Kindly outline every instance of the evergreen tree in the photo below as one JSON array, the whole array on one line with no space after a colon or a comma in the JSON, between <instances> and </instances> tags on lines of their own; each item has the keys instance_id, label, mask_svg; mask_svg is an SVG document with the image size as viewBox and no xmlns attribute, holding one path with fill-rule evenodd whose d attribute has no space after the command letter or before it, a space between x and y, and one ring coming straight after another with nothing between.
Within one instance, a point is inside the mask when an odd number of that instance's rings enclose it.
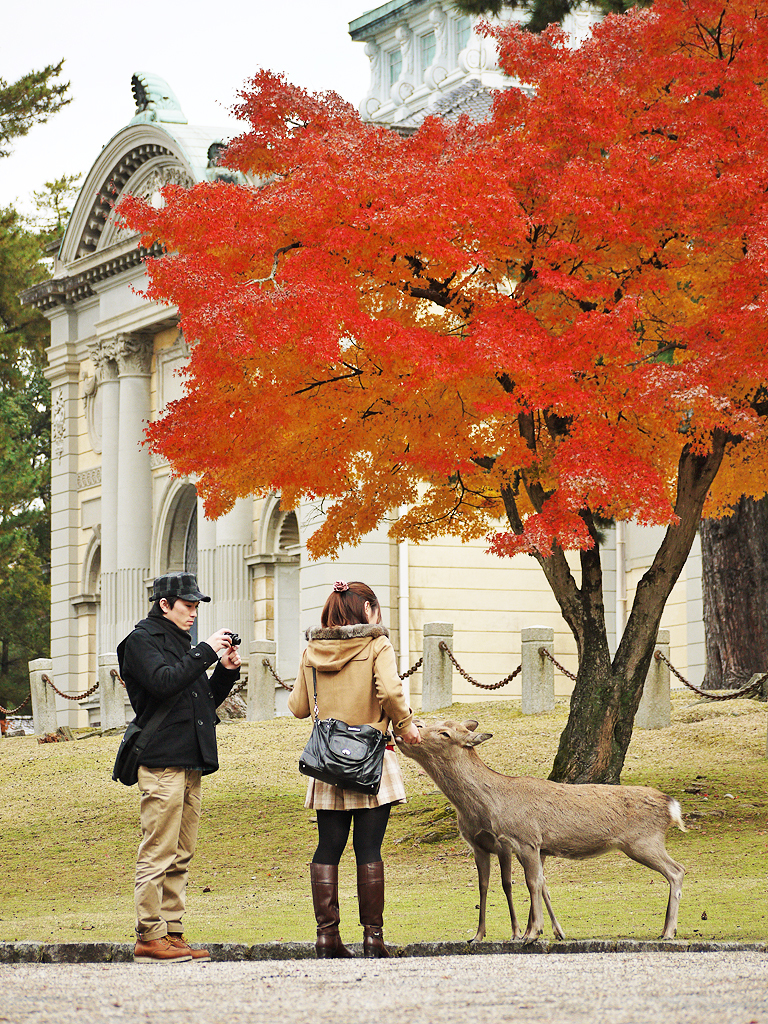
<instances>
[{"instance_id":1,"label":"evergreen tree","mask_svg":"<svg viewBox=\"0 0 768 1024\"><path fill-rule=\"evenodd\" d=\"M34 224L27 223L14 207L0 208L0 707L13 708L29 693L28 661L50 654L50 391L44 375L49 325L38 311L21 305L18 294L46 277L45 253L53 240L62 234L77 178L65 176L48 183L35 197L37 212ZM69 102L68 84L59 80L63 62L30 72L11 84L0 77L0 158L10 155L13 140L26 135L34 124L44 122Z\"/></svg>"},{"instance_id":2,"label":"evergreen tree","mask_svg":"<svg viewBox=\"0 0 768 1024\"><path fill-rule=\"evenodd\" d=\"M14 82L9 83L0 77L0 157L8 157L12 150L11 144L14 139L25 136L36 123L44 123L72 100L67 95L70 83L58 81L63 65L63 60L55 65L49 65L38 71L31 71Z\"/></svg>"}]
</instances>

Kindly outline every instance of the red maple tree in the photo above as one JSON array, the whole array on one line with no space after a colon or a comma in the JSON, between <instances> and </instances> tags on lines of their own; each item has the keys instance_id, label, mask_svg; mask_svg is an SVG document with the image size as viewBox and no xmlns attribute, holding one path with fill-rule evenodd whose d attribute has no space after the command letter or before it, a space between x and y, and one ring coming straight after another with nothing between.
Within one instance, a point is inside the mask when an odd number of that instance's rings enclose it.
<instances>
[{"instance_id":1,"label":"red maple tree","mask_svg":"<svg viewBox=\"0 0 768 1024\"><path fill-rule=\"evenodd\" d=\"M227 162L255 183L165 186L163 210L128 197L119 205L126 222L167 253L150 263L149 296L177 305L186 336L195 340L183 396L148 430L151 442L180 472L195 474L209 514L222 514L237 497L279 489L285 508L307 496L328 498L326 519L307 544L316 556L356 542L400 506L410 506L389 532L419 542L441 533L490 538L491 549L501 556L527 552L538 560L576 639L580 667L552 779L618 782L664 605L686 559L703 511L724 513L743 494L761 496L768 480L768 329L767 325L768 11L746 0L658 0L652 9L606 19L577 50L554 28L536 37L511 28L495 30L503 70L526 86L499 92L487 123L427 121L412 138L366 123L334 93L311 95L264 70L249 83L238 111L251 125L228 149ZM612 518L665 526L663 541L639 585L619 649L611 658L605 622L597 521ZM578 570L566 560L567 549L579 550Z\"/></svg>"}]
</instances>

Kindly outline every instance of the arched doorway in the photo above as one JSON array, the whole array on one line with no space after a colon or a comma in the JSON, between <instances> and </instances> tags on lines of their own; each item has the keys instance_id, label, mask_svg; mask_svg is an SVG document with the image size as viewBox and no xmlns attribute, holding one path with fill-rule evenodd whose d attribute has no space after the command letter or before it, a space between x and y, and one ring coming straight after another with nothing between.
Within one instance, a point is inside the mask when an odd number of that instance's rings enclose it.
<instances>
[{"instance_id":1,"label":"arched doorway","mask_svg":"<svg viewBox=\"0 0 768 1024\"><path fill-rule=\"evenodd\" d=\"M174 481L166 495L163 512L158 523L159 543L156 558L156 576L171 571L188 571L196 573L198 568L197 529L197 492L193 484ZM191 632L192 644L198 643L197 622Z\"/></svg>"}]
</instances>

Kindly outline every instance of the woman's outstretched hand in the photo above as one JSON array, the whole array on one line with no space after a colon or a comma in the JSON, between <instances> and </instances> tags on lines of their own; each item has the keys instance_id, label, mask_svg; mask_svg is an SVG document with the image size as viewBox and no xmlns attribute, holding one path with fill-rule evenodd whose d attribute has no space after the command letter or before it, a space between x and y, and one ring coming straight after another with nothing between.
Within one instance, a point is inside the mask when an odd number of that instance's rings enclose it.
<instances>
[{"instance_id":1,"label":"woman's outstretched hand","mask_svg":"<svg viewBox=\"0 0 768 1024\"><path fill-rule=\"evenodd\" d=\"M401 733L399 737L402 741L408 744L417 744L421 742L421 738L419 730L412 722L408 728L408 729Z\"/></svg>"}]
</instances>

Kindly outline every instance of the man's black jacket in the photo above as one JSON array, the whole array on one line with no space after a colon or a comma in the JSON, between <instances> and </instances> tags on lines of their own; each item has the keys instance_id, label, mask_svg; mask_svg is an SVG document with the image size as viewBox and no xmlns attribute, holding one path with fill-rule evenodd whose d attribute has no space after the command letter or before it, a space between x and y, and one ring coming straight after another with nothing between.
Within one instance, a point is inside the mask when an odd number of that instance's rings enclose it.
<instances>
[{"instance_id":1,"label":"man's black jacket","mask_svg":"<svg viewBox=\"0 0 768 1024\"><path fill-rule=\"evenodd\" d=\"M205 775L219 768L215 728L219 721L215 710L226 697L239 676L239 670L229 670L219 663L209 680L205 670L219 660L212 648L205 641L192 648L189 636L166 619L150 616L138 623L136 627L117 647L120 670L138 724L143 726L161 704L176 695L177 699L159 728L147 745L142 761L143 766L154 768L171 767L201 769Z\"/></svg>"}]
</instances>

